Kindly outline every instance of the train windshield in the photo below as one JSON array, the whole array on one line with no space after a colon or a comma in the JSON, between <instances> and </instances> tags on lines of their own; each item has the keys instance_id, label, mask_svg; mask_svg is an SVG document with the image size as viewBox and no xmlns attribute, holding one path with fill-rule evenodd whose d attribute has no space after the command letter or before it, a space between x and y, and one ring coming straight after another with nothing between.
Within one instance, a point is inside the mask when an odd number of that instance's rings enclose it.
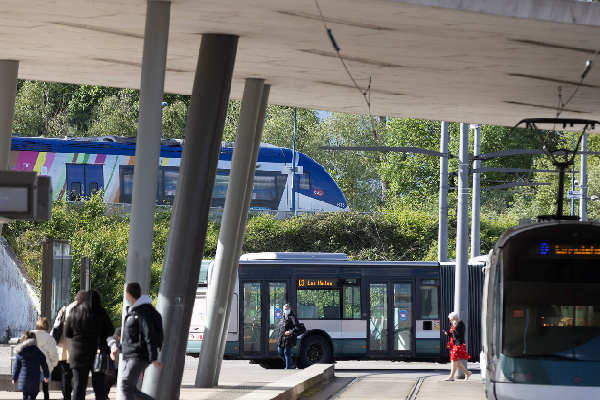
<instances>
[{"instance_id":1,"label":"train windshield","mask_svg":"<svg viewBox=\"0 0 600 400\"><path fill-rule=\"evenodd\" d=\"M561 360L600 361L600 229L596 227L588 232L562 227L561 233L551 231L526 233L506 243L503 264L504 284L503 351L506 356Z\"/></svg>"}]
</instances>

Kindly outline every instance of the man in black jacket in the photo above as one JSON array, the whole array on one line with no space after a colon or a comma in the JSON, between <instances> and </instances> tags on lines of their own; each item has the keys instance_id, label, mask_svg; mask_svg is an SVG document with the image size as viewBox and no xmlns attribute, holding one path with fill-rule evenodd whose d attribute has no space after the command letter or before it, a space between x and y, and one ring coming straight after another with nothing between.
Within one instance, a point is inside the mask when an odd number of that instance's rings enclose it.
<instances>
[{"instance_id":1,"label":"man in black jacket","mask_svg":"<svg viewBox=\"0 0 600 400\"><path fill-rule=\"evenodd\" d=\"M161 315L156 311L149 296L141 294L141 288L138 282L128 283L126 290L126 299L129 304L121 339L121 348L124 366L121 381L122 397L128 400L142 399L147 400L152 400L151 396L141 392L136 386L140 375L152 363L157 369L163 366L158 360L158 352L162 345L163 336Z\"/></svg>"}]
</instances>

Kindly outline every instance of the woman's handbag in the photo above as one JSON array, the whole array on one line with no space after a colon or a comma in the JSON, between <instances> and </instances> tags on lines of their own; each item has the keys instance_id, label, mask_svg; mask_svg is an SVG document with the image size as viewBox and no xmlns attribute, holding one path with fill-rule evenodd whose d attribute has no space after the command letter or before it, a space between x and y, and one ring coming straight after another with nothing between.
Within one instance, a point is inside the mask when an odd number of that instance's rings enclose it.
<instances>
[{"instance_id":1,"label":"woman's handbag","mask_svg":"<svg viewBox=\"0 0 600 400\"><path fill-rule=\"evenodd\" d=\"M115 365L113 361L110 357L110 354L99 349L98 349L94 359L93 368L93 372L107 375L112 376L116 376L117 372Z\"/></svg>"}]
</instances>

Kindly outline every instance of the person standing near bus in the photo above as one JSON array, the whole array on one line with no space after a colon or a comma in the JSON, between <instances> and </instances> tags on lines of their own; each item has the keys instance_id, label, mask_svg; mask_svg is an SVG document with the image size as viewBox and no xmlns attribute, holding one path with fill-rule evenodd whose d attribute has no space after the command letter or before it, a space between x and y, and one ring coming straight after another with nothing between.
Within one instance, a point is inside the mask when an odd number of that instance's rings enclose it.
<instances>
[{"instance_id":1,"label":"person standing near bus","mask_svg":"<svg viewBox=\"0 0 600 400\"><path fill-rule=\"evenodd\" d=\"M450 352L451 368L451 374L444 380L449 381L455 381L454 376L458 367L463 371L466 381L473 374L463 366L461 360L468 360L470 357L466 349L465 336L465 325L463 321L459 319L459 314L456 312L452 312L447 316L452 326L448 332L444 331L442 332L446 335L450 335L450 340L448 348Z\"/></svg>"},{"instance_id":2,"label":"person standing near bus","mask_svg":"<svg viewBox=\"0 0 600 400\"><path fill-rule=\"evenodd\" d=\"M299 329L299 323L289 304L285 304L283 307L283 315L279 323L278 351L280 356L285 362L285 369L294 369L295 365L292 359L291 352L292 347L296 344L297 338L297 333Z\"/></svg>"}]
</instances>

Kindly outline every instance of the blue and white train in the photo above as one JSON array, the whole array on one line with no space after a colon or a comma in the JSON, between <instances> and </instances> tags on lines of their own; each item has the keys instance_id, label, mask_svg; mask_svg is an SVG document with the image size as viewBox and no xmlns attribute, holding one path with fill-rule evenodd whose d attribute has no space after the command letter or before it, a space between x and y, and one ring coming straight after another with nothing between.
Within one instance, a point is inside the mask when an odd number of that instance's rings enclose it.
<instances>
[{"instance_id":1,"label":"blue and white train","mask_svg":"<svg viewBox=\"0 0 600 400\"><path fill-rule=\"evenodd\" d=\"M12 136L9 169L23 171L33 171L52 177L53 200L76 200L87 197L102 189L105 201L111 203L131 203L133 188L133 172L135 164L135 138L128 138L109 136L102 137L58 139L54 138L36 138ZM323 166L304 154L296 152L297 173L292 175L292 150L261 143L259 152L250 209L281 211L347 211L348 207L344 194ZM182 140L162 140L160 155L157 204L172 204L176 191L176 185L182 153ZM233 148L231 143L223 143L219 157L217 174L212 199L212 207L223 207L228 186Z\"/></svg>"}]
</instances>

